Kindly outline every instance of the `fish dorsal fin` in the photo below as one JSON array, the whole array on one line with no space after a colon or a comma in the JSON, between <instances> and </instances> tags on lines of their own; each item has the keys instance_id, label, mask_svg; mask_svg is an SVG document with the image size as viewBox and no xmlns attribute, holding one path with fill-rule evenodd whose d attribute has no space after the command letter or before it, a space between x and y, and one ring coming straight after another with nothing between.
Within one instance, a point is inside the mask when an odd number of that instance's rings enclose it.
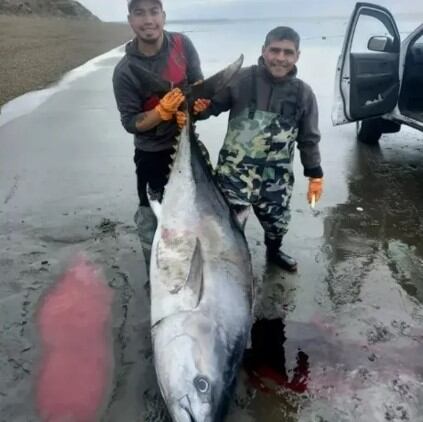
<instances>
[{"instance_id":1,"label":"fish dorsal fin","mask_svg":"<svg viewBox=\"0 0 423 422\"><path fill-rule=\"evenodd\" d=\"M146 192L147 190L147 195L150 206L158 221L159 220L160 220L162 208L161 204L158 198L153 196L149 188L149 185L147 185Z\"/></svg>"},{"instance_id":2,"label":"fish dorsal fin","mask_svg":"<svg viewBox=\"0 0 423 422\"><path fill-rule=\"evenodd\" d=\"M189 288L192 292L195 298L196 298L195 303L196 301L195 307L198 307L202 297L203 291L203 267L204 263L202 254L201 249L201 243L197 237L196 243L192 257L191 262L190 270L185 284L185 288Z\"/></svg>"}]
</instances>

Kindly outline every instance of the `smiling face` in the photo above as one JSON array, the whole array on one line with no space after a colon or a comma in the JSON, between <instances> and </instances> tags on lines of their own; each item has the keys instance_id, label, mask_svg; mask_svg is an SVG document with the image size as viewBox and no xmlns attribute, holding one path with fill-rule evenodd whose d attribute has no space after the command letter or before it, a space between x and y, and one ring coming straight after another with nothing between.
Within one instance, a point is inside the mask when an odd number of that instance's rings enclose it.
<instances>
[{"instance_id":1,"label":"smiling face","mask_svg":"<svg viewBox=\"0 0 423 422\"><path fill-rule=\"evenodd\" d=\"M283 78L292 71L299 58L300 53L293 41L284 39L286 40L276 40L272 41L262 49L262 55L266 67L273 77L278 78Z\"/></svg>"},{"instance_id":2,"label":"smiling face","mask_svg":"<svg viewBox=\"0 0 423 422\"><path fill-rule=\"evenodd\" d=\"M160 3L154 0L140 0L134 4L128 16L128 22L139 40L148 44L153 44L158 42L162 38L166 15L165 14Z\"/></svg>"}]
</instances>

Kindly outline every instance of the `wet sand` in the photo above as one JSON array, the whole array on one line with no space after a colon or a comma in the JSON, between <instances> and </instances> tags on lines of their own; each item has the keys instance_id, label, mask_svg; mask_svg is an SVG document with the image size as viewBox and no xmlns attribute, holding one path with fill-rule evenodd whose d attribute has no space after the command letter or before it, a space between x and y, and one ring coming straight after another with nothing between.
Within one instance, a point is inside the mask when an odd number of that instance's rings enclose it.
<instances>
[{"instance_id":1,"label":"wet sand","mask_svg":"<svg viewBox=\"0 0 423 422\"><path fill-rule=\"evenodd\" d=\"M66 72L107 51L122 44L132 37L131 31L128 25L124 23L110 23L58 18L20 17L0 15L0 107L12 99L29 91L43 88L56 81Z\"/></svg>"},{"instance_id":2,"label":"wet sand","mask_svg":"<svg viewBox=\"0 0 423 422\"><path fill-rule=\"evenodd\" d=\"M249 356L253 365L264 364L255 380L248 372L251 364L242 369L227 422L318 422L399 422L404 421L423 422L423 368L421 362L423 338L423 244L421 235L423 224L423 145L421 133L403 127L400 133L383 136L380 147L372 148L356 143L353 125L334 127L330 124L331 92L339 42L320 41L304 43L301 67L302 77L315 88L321 112L322 150L325 173L325 192L314 213L305 202L306 182L297 156L295 168L297 175L292 204L293 217L284 247L299 260L299 273L287 274L265 264L263 233L254 217L248 221L247 231L257 283L255 316L262 322L254 328L265 341L265 348L253 340L263 354ZM0 333L0 421L39 422L34 404L34 384L39 378L40 340L34 317L39 309L41 298L66 269L71 258L81 250L101 269L114 294L112 326L114 367L100 421L109 422L169 422L155 377L150 340L149 303L145 267L133 221L136 199L132 139L121 128L110 84L113 68L122 52L115 52L116 56L104 58L90 71L59 90L35 110L0 127ZM210 32L192 33L208 74L220 68L240 51L235 47L220 59L221 51L210 51ZM199 124L198 130L215 161L226 127L225 115ZM247 57L250 63L260 46L256 44ZM333 70L325 73L316 72L317 66Z\"/></svg>"}]
</instances>

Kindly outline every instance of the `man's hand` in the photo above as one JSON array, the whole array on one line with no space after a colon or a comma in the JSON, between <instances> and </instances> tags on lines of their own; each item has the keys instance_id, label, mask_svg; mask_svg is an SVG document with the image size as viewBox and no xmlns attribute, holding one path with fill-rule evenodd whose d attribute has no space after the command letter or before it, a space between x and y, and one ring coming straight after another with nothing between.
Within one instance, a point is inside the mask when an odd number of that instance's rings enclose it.
<instances>
[{"instance_id":1,"label":"man's hand","mask_svg":"<svg viewBox=\"0 0 423 422\"><path fill-rule=\"evenodd\" d=\"M185 113L181 111L177 111L175 115L176 115L176 121L179 128L180 129L181 129L186 125L187 121L187 117Z\"/></svg>"},{"instance_id":2,"label":"man's hand","mask_svg":"<svg viewBox=\"0 0 423 422\"><path fill-rule=\"evenodd\" d=\"M316 202L319 200L322 194L323 190L323 178L309 178L309 183L307 197L308 202L311 204L313 200L313 196Z\"/></svg>"},{"instance_id":3,"label":"man's hand","mask_svg":"<svg viewBox=\"0 0 423 422\"><path fill-rule=\"evenodd\" d=\"M159 113L161 119L165 121L171 120L177 111L181 104L185 101L185 97L182 92L179 88L175 88L169 92L161 99L159 103L154 109Z\"/></svg>"},{"instance_id":4,"label":"man's hand","mask_svg":"<svg viewBox=\"0 0 423 422\"><path fill-rule=\"evenodd\" d=\"M196 115L206 110L209 106L211 102L210 100L206 99L198 98L194 103L192 110L194 115ZM194 86L198 85L204 82L203 80L199 80L192 84Z\"/></svg>"},{"instance_id":5,"label":"man's hand","mask_svg":"<svg viewBox=\"0 0 423 422\"><path fill-rule=\"evenodd\" d=\"M193 107L193 111L194 115L196 115L205 111L210 105L211 101L207 99L198 98L194 103Z\"/></svg>"}]
</instances>

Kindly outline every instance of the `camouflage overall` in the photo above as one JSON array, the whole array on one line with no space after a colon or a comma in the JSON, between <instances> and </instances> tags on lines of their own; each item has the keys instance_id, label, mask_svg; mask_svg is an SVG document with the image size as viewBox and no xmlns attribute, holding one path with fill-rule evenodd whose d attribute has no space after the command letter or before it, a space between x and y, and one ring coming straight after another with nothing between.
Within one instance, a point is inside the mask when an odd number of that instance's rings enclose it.
<instances>
[{"instance_id":1,"label":"camouflage overall","mask_svg":"<svg viewBox=\"0 0 423 422\"><path fill-rule=\"evenodd\" d=\"M229 121L228 129L224 144L220 152L216 171L218 180L222 190L237 213L251 205L265 232L267 239L280 239L286 234L290 218L290 201L294 184L293 164L295 145L298 134L299 111L298 106L299 85L295 84L291 93L283 104L280 114L257 110L251 107Z\"/></svg>"}]
</instances>

